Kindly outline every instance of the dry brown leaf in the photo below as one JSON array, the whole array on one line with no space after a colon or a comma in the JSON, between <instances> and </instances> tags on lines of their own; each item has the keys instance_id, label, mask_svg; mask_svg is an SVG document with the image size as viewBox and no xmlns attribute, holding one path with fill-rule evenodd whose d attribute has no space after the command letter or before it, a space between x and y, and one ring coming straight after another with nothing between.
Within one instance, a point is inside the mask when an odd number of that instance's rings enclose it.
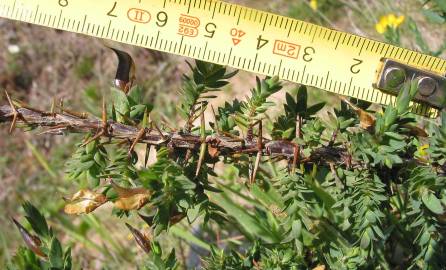
<instances>
[{"instance_id":1,"label":"dry brown leaf","mask_svg":"<svg viewBox=\"0 0 446 270\"><path fill-rule=\"evenodd\" d=\"M357 114L359 118L360 122L360 127L364 129L368 129L373 127L375 123L376 119L374 115L370 113L369 113L355 105L351 103L348 99L344 98L341 99L354 110Z\"/></svg>"},{"instance_id":2,"label":"dry brown leaf","mask_svg":"<svg viewBox=\"0 0 446 270\"><path fill-rule=\"evenodd\" d=\"M371 114L361 109L359 109L355 112L358 114L360 122L360 127L364 129L368 129L373 127L375 123L376 120L374 116Z\"/></svg>"},{"instance_id":3,"label":"dry brown leaf","mask_svg":"<svg viewBox=\"0 0 446 270\"><path fill-rule=\"evenodd\" d=\"M98 207L107 202L105 195L86 189L82 189L75 193L69 201L64 208L64 212L72 215L77 214L77 215L85 213L87 214L93 211Z\"/></svg>"},{"instance_id":4,"label":"dry brown leaf","mask_svg":"<svg viewBox=\"0 0 446 270\"><path fill-rule=\"evenodd\" d=\"M151 195L150 191L144 188L124 188L119 186L111 180L111 185L118 195L118 199L113 204L118 208L124 210L135 210L139 209L146 204L149 200Z\"/></svg>"},{"instance_id":5,"label":"dry brown leaf","mask_svg":"<svg viewBox=\"0 0 446 270\"><path fill-rule=\"evenodd\" d=\"M151 249L150 241L149 237L138 230L132 227L130 224L126 223L125 223L128 228L132 234L135 239L135 240L137 243L147 254L150 253Z\"/></svg>"},{"instance_id":6,"label":"dry brown leaf","mask_svg":"<svg viewBox=\"0 0 446 270\"><path fill-rule=\"evenodd\" d=\"M208 145L208 154L213 158L217 157L220 153L219 149L218 148L211 145Z\"/></svg>"},{"instance_id":7,"label":"dry brown leaf","mask_svg":"<svg viewBox=\"0 0 446 270\"><path fill-rule=\"evenodd\" d=\"M427 137L429 136L425 129L418 127L413 125L405 124L404 127L408 129L410 134L414 136L421 137Z\"/></svg>"},{"instance_id":8,"label":"dry brown leaf","mask_svg":"<svg viewBox=\"0 0 446 270\"><path fill-rule=\"evenodd\" d=\"M178 223L184 218L185 218L185 214L181 213L177 213L179 214L175 214L170 217L170 226L172 226Z\"/></svg>"},{"instance_id":9,"label":"dry brown leaf","mask_svg":"<svg viewBox=\"0 0 446 270\"><path fill-rule=\"evenodd\" d=\"M13 221L19 230L20 233L25 242L26 246L30 249L37 255L45 258L48 256L41 250L40 245L41 247L41 241L37 236L33 235L26 230L18 221L13 218Z\"/></svg>"}]
</instances>

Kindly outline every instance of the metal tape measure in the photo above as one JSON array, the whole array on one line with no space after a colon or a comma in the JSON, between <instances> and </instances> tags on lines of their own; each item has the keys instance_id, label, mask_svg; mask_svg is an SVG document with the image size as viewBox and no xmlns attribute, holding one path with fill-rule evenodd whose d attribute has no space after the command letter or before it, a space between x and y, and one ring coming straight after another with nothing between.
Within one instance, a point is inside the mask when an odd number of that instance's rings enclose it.
<instances>
[{"instance_id":1,"label":"metal tape measure","mask_svg":"<svg viewBox=\"0 0 446 270\"><path fill-rule=\"evenodd\" d=\"M385 81L397 73L401 81L416 77L420 77L420 84L425 90L417 96L416 112L422 115L435 117L440 109L446 106L446 80L443 76L446 72L446 60L434 57L366 38L278 15L215 0L135 0L131 1L89 0L0 0L0 16L11 19L111 40L198 59L265 75L277 75L282 79L323 89L331 92L381 104L392 104L399 89L397 85Z\"/></svg>"}]
</instances>

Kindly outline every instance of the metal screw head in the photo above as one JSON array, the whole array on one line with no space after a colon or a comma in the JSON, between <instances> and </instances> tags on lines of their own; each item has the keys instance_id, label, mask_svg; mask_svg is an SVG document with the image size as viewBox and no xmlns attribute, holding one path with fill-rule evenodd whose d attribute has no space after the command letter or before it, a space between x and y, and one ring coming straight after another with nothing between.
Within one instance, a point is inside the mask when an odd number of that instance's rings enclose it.
<instances>
[{"instance_id":1,"label":"metal screw head","mask_svg":"<svg viewBox=\"0 0 446 270\"><path fill-rule=\"evenodd\" d=\"M435 79L434 79L430 77L423 77L419 79L418 84L418 90L421 95L426 97L432 95L435 91L436 90L438 85Z\"/></svg>"},{"instance_id":2,"label":"metal screw head","mask_svg":"<svg viewBox=\"0 0 446 270\"><path fill-rule=\"evenodd\" d=\"M385 71L384 76L384 80L386 87L393 88L397 88L406 81L406 74L405 70L402 69L397 67L390 67Z\"/></svg>"}]
</instances>

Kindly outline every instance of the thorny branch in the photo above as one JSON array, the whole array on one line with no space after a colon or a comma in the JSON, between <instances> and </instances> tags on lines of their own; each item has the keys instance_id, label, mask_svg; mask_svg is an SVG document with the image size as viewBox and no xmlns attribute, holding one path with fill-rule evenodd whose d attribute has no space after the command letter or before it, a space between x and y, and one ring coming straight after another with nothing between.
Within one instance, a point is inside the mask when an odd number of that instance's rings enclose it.
<instances>
[{"instance_id":1,"label":"thorny branch","mask_svg":"<svg viewBox=\"0 0 446 270\"><path fill-rule=\"evenodd\" d=\"M142 130L136 127L115 122L108 119L105 126L101 119L93 117L86 117L82 115L69 113L65 110L59 113L53 112L49 113L35 109L22 107L14 108L6 105L0 107L0 123L12 122L16 119L17 124L23 124L28 127L35 128L39 127L44 129L44 133L58 134L71 133L89 133L99 135L104 138L142 143L155 146L166 146L175 149L187 149L198 153L203 143L203 138L199 135L192 134L179 131L175 132L168 132L157 129L146 128ZM273 140L253 138L252 140L245 140L228 136L215 134L206 137L205 142L208 146L208 150L221 156L229 156L243 153L253 155L260 154L264 156L279 157L292 161L295 155L296 145L292 142L281 140ZM314 149L310 156L306 157L300 152L300 162L307 163L327 163L344 164L349 157L345 148L337 147L328 146Z\"/></svg>"}]
</instances>

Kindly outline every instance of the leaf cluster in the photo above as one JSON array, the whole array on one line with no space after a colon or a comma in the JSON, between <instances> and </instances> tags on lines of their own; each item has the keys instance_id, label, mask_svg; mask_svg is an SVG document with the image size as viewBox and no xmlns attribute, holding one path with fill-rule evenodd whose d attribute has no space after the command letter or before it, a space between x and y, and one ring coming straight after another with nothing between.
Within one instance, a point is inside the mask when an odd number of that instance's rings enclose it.
<instances>
[{"instance_id":1,"label":"leaf cluster","mask_svg":"<svg viewBox=\"0 0 446 270\"><path fill-rule=\"evenodd\" d=\"M206 94L228 84L227 80L235 74L220 66L198 62L192 67L192 75L185 76L183 82L183 99L178 111L186 120L186 128L177 134L186 142L192 135L201 139L195 148L178 148L173 143L153 146L157 156L150 165L140 161L133 147L139 140L99 136L85 145L80 144L68 166L68 175L79 182L81 189L70 203L85 206L79 213L88 213L107 202L113 202L118 216L133 217L149 225L154 234L149 238L134 230L137 243L148 255L145 269L174 269L187 263L176 259L175 250L164 253L158 242L177 224L194 227L194 235L182 235L184 239L197 243L210 252L201 255L204 269L309 269L326 267L330 269L445 269L446 195L445 167L446 153L446 113L440 123L425 131L419 124L420 120L410 113L414 105L410 102L416 94L416 81L406 84L393 105L379 110L369 110L369 104L346 99L335 109L322 110L324 103L310 104L306 87L299 87L295 96L287 94L283 110L275 117L270 114L273 104L270 97L283 88L277 77L257 80L247 99L228 101L216 109L214 121L208 129L203 114L207 99L216 97ZM114 96L112 118L139 130L153 129L147 115L150 107L137 107L138 98L120 93ZM30 207L25 207L32 228L43 239L48 239L42 247L42 252L51 257L54 236L41 215ZM222 135L241 143L241 150L229 153L216 148ZM266 157L272 148L282 149L283 145L292 146L294 158L286 159L279 155ZM20 259L33 262L35 254L22 249ZM244 152L244 145L255 143L257 152ZM54 258L66 258L54 242ZM193 123L198 116L202 120L199 127ZM257 124L259 133L254 134L253 129ZM244 128L248 130L246 136L241 135Z\"/></svg>"},{"instance_id":2,"label":"leaf cluster","mask_svg":"<svg viewBox=\"0 0 446 270\"><path fill-rule=\"evenodd\" d=\"M71 247L67 247L64 252L60 242L52 230L48 225L45 217L41 214L37 208L28 202L26 202L22 205L26 215L25 217L29 224L35 234L33 234L16 220L14 221L27 247L20 247L14 257L11 263L6 266L6 269L11 270L27 270L31 269L58 270L70 270L72 266L71 255Z\"/></svg>"}]
</instances>

